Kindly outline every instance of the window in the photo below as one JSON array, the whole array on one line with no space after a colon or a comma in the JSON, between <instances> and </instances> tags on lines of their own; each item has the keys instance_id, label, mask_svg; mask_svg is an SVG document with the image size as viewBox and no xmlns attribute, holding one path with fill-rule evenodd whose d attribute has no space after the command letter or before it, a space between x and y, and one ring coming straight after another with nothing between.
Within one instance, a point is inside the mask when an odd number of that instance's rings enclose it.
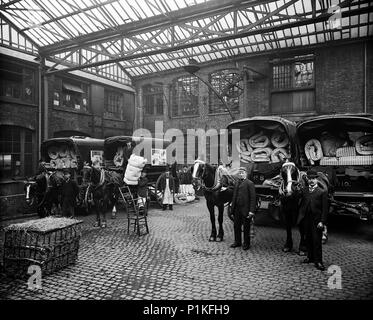
<instances>
[{"instance_id":1,"label":"window","mask_svg":"<svg viewBox=\"0 0 373 320\"><path fill-rule=\"evenodd\" d=\"M124 105L123 94L117 92L106 90L105 91L105 106L104 104L105 112L105 117L115 118L118 119L123 120L123 111Z\"/></svg>"},{"instance_id":2,"label":"window","mask_svg":"<svg viewBox=\"0 0 373 320\"><path fill-rule=\"evenodd\" d=\"M0 126L0 178L9 178L27 176L32 175L34 166L33 157L33 131L24 128L12 126Z\"/></svg>"},{"instance_id":3,"label":"window","mask_svg":"<svg viewBox=\"0 0 373 320\"><path fill-rule=\"evenodd\" d=\"M223 98L230 109L231 110L238 110L239 106L239 97L243 92L242 82L239 74L230 70L221 70L210 75L210 82L212 86ZM214 91L210 88L209 95L209 113L227 112L226 106L219 98Z\"/></svg>"},{"instance_id":4,"label":"window","mask_svg":"<svg viewBox=\"0 0 373 320\"><path fill-rule=\"evenodd\" d=\"M85 84L77 82L70 80L64 80L56 78L54 82L53 102L53 106L60 106L77 110L82 111L88 111L88 101L87 96L88 88Z\"/></svg>"},{"instance_id":5,"label":"window","mask_svg":"<svg viewBox=\"0 0 373 320\"><path fill-rule=\"evenodd\" d=\"M273 113L279 114L286 113L295 113L313 111L315 107L314 76L314 69L313 56L295 58L290 61L277 63L273 64L272 73L271 109Z\"/></svg>"},{"instance_id":6,"label":"window","mask_svg":"<svg viewBox=\"0 0 373 320\"><path fill-rule=\"evenodd\" d=\"M153 85L147 85L143 87L144 106L145 114L148 115L163 115L164 111L163 110L163 87L160 85L157 86Z\"/></svg>"},{"instance_id":7,"label":"window","mask_svg":"<svg viewBox=\"0 0 373 320\"><path fill-rule=\"evenodd\" d=\"M0 88L0 96L5 97L16 99L27 102L34 103L36 99L35 94L36 90L35 85L36 81L35 76L35 71L29 68L23 67L13 63L6 63L3 61L1 61L0 66L1 77Z\"/></svg>"},{"instance_id":8,"label":"window","mask_svg":"<svg viewBox=\"0 0 373 320\"><path fill-rule=\"evenodd\" d=\"M198 93L199 82L198 78L194 76L184 76L175 80L172 85L172 116L193 115L198 114L198 103L199 91Z\"/></svg>"}]
</instances>

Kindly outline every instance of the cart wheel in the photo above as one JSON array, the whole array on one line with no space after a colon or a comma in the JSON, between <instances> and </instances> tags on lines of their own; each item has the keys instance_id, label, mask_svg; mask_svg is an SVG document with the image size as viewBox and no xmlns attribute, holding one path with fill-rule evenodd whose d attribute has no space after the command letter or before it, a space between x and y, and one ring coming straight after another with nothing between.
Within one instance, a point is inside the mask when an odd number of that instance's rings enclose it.
<instances>
[{"instance_id":1,"label":"cart wheel","mask_svg":"<svg viewBox=\"0 0 373 320\"><path fill-rule=\"evenodd\" d=\"M162 206L163 193L160 189L160 183L161 179L165 174L166 173L162 173L158 178L156 182L155 189L155 196L159 205L160 205L161 208ZM158 194L160 195L162 196L158 196Z\"/></svg>"}]
</instances>

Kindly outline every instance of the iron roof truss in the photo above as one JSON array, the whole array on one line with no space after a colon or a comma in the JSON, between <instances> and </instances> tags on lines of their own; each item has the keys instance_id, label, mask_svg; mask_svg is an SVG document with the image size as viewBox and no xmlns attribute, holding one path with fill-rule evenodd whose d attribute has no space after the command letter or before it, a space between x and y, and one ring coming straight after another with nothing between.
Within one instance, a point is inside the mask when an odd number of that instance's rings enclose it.
<instances>
[{"instance_id":1,"label":"iron roof truss","mask_svg":"<svg viewBox=\"0 0 373 320\"><path fill-rule=\"evenodd\" d=\"M191 57L200 63L278 49L318 44L340 39L349 39L371 37L373 30L372 23L373 17L371 0L209 0L60 0L56 1L24 0L3 1L0 5L0 18L10 25L37 47L41 56L54 63L46 73L65 72L79 70L100 74L115 66L130 80L157 72L183 67Z\"/></svg>"}]
</instances>

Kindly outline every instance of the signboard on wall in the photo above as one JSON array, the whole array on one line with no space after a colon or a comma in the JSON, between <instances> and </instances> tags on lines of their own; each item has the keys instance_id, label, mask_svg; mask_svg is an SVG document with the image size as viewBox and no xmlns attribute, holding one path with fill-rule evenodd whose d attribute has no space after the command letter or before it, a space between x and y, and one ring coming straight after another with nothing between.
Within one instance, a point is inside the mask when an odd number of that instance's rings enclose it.
<instances>
[{"instance_id":1,"label":"signboard on wall","mask_svg":"<svg viewBox=\"0 0 373 320\"><path fill-rule=\"evenodd\" d=\"M156 149L152 148L151 159L151 164L154 165L165 165L167 164L166 149Z\"/></svg>"},{"instance_id":2,"label":"signboard on wall","mask_svg":"<svg viewBox=\"0 0 373 320\"><path fill-rule=\"evenodd\" d=\"M90 154L92 165L95 161L99 161L101 167L103 164L103 150L92 150L91 149Z\"/></svg>"}]
</instances>

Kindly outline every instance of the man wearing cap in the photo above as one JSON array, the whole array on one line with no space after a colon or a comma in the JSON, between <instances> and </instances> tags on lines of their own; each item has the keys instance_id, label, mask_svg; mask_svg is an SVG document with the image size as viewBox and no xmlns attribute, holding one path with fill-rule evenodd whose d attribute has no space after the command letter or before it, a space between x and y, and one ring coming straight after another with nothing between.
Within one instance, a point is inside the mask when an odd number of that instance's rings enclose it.
<instances>
[{"instance_id":1,"label":"man wearing cap","mask_svg":"<svg viewBox=\"0 0 373 320\"><path fill-rule=\"evenodd\" d=\"M68 217L74 217L74 208L76 204L76 198L79 192L79 188L76 182L76 181L71 179L71 173L69 169L64 169L63 171L65 180L62 186L62 212L63 216Z\"/></svg>"},{"instance_id":2,"label":"man wearing cap","mask_svg":"<svg viewBox=\"0 0 373 320\"><path fill-rule=\"evenodd\" d=\"M298 223L304 223L306 231L307 257L303 262L306 263L314 263L316 268L323 271L325 268L322 261L322 235L323 229L327 221L328 207L328 201L327 192L318 186L318 176L317 172L311 169L307 173L308 186L305 187L302 191L302 196L299 210Z\"/></svg>"},{"instance_id":3,"label":"man wearing cap","mask_svg":"<svg viewBox=\"0 0 373 320\"><path fill-rule=\"evenodd\" d=\"M256 197L255 186L253 182L247 178L247 171L245 167L241 167L238 172L239 178L234 187L232 202L232 209L231 211L233 216L235 241L231 246L233 248L239 247L242 245L241 238L241 226L243 225L244 240L243 245L243 250L248 250L250 247L250 232L251 220L254 216L254 214L256 203Z\"/></svg>"}]
</instances>

